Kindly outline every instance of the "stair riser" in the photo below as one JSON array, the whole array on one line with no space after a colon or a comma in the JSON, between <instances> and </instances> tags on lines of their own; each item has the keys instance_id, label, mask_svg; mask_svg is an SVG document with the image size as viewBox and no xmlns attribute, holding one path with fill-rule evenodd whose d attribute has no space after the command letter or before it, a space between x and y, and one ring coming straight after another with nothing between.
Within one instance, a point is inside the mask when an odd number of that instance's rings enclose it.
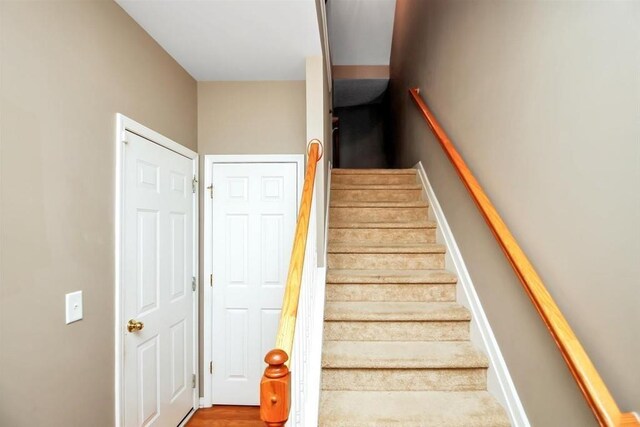
<instances>
[{"instance_id":1,"label":"stair riser","mask_svg":"<svg viewBox=\"0 0 640 427\"><path fill-rule=\"evenodd\" d=\"M400 229L369 229L347 228L334 229L329 228L329 243L350 243L367 242L388 243L436 243L436 234L434 228Z\"/></svg>"},{"instance_id":2,"label":"stair riser","mask_svg":"<svg viewBox=\"0 0 640 427\"><path fill-rule=\"evenodd\" d=\"M336 269L396 269L400 270L415 269L444 269L444 254L439 253L435 254L416 254L396 253L390 254L386 253L382 254L360 253L328 253L328 267Z\"/></svg>"},{"instance_id":3,"label":"stair riser","mask_svg":"<svg viewBox=\"0 0 640 427\"><path fill-rule=\"evenodd\" d=\"M374 302L378 301L393 302L452 302L456 300L456 284L403 284L399 285L395 284L327 284L326 289L326 301L369 301Z\"/></svg>"},{"instance_id":4,"label":"stair riser","mask_svg":"<svg viewBox=\"0 0 640 427\"><path fill-rule=\"evenodd\" d=\"M344 207L332 207L330 210L330 221L341 222L396 222L419 221L424 221L428 220L428 210L426 207L416 208L366 208Z\"/></svg>"},{"instance_id":5,"label":"stair riser","mask_svg":"<svg viewBox=\"0 0 640 427\"><path fill-rule=\"evenodd\" d=\"M392 202L417 201L421 199L421 190L376 190L350 189L348 190L331 190L331 199L335 201L358 201L362 202L369 201L385 201Z\"/></svg>"},{"instance_id":6,"label":"stair riser","mask_svg":"<svg viewBox=\"0 0 640 427\"><path fill-rule=\"evenodd\" d=\"M408 321L404 322L386 321L368 321L364 322L356 321L324 321L324 339L335 341L461 341L469 339L469 322L461 321Z\"/></svg>"},{"instance_id":7,"label":"stair riser","mask_svg":"<svg viewBox=\"0 0 640 427\"><path fill-rule=\"evenodd\" d=\"M486 368L474 368L470 369L322 369L322 390L394 391L470 391L486 389Z\"/></svg>"},{"instance_id":8,"label":"stair riser","mask_svg":"<svg viewBox=\"0 0 640 427\"><path fill-rule=\"evenodd\" d=\"M416 184L416 174L394 174L388 175L378 174L354 175L332 174L331 180L332 184L338 184L343 185L347 184L364 185L389 185L412 184Z\"/></svg>"}]
</instances>

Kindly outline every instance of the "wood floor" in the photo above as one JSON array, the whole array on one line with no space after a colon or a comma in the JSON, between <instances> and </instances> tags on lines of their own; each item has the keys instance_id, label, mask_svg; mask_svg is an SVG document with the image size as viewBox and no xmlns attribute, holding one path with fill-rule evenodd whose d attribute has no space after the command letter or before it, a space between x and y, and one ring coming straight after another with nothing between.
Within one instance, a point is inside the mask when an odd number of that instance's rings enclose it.
<instances>
[{"instance_id":1,"label":"wood floor","mask_svg":"<svg viewBox=\"0 0 640 427\"><path fill-rule=\"evenodd\" d=\"M260 420L259 411L259 407L247 406L216 406L211 408L200 409L196 412L188 423L186 427L263 427L264 423Z\"/></svg>"}]
</instances>

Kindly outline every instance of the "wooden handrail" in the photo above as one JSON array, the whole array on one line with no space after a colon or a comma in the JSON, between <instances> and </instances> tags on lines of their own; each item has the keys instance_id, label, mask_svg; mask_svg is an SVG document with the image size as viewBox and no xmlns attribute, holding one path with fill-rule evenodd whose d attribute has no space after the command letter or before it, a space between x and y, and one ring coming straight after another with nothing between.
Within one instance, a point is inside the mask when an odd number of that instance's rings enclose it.
<instances>
[{"instance_id":1,"label":"wooden handrail","mask_svg":"<svg viewBox=\"0 0 640 427\"><path fill-rule=\"evenodd\" d=\"M528 295L559 348L561 353L592 411L600 425L609 427L620 426L640 426L638 418L632 413L622 413L584 349L539 276L486 194L420 95L418 87L410 90L411 95L422 114L481 213Z\"/></svg>"},{"instance_id":2,"label":"wooden handrail","mask_svg":"<svg viewBox=\"0 0 640 427\"><path fill-rule=\"evenodd\" d=\"M289 267L276 340L275 349L270 351L265 357L265 361L268 365L261 381L260 390L260 412L261 418L268 427L283 427L288 419L291 400L290 395L290 373L287 365L292 351L301 285L307 239L312 203L317 163L322 156L320 149L321 145L318 140L314 140L309 144L307 166Z\"/></svg>"}]
</instances>

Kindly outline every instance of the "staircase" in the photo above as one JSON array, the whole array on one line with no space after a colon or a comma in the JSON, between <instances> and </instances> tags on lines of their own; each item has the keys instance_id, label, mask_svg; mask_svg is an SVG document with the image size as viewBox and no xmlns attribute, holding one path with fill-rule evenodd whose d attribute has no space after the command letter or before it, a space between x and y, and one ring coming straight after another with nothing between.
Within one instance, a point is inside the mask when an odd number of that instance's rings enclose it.
<instances>
[{"instance_id":1,"label":"staircase","mask_svg":"<svg viewBox=\"0 0 640 427\"><path fill-rule=\"evenodd\" d=\"M442 426L510 426L509 420L503 408L486 390L488 359L469 342L470 312L456 302L456 276L445 269L445 246L436 243L436 224L428 220L428 208L414 169L384 170L333 169L332 175L325 318L322 363L322 383L319 424L323 427Z\"/></svg>"}]
</instances>

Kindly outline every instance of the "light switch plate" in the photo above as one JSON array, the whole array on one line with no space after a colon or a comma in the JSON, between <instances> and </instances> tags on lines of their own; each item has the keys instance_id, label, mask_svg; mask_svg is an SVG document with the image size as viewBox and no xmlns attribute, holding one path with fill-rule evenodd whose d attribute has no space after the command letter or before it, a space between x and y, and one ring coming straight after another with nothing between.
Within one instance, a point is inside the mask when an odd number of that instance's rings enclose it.
<instances>
[{"instance_id":1,"label":"light switch plate","mask_svg":"<svg viewBox=\"0 0 640 427\"><path fill-rule=\"evenodd\" d=\"M83 312L82 291L76 291L65 295L65 304L66 324L72 323L82 319L83 317Z\"/></svg>"}]
</instances>

